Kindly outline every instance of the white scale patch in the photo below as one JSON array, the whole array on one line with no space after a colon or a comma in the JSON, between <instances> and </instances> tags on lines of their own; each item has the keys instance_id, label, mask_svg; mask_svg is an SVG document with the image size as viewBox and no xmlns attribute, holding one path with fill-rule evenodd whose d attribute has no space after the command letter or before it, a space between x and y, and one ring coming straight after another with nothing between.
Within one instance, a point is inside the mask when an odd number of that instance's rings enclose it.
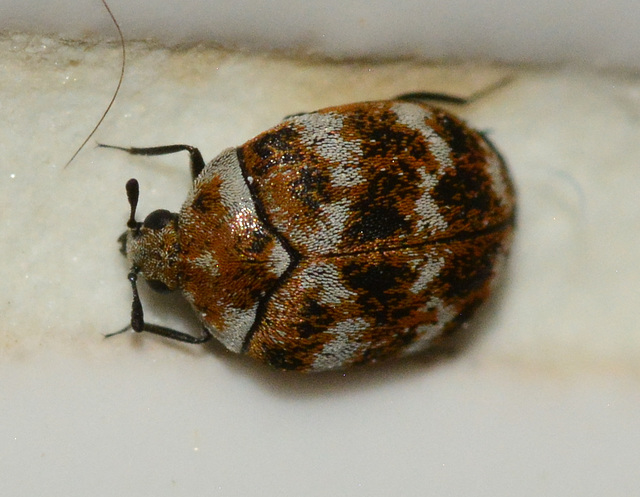
<instances>
[{"instance_id":1,"label":"white scale patch","mask_svg":"<svg viewBox=\"0 0 640 497\"><path fill-rule=\"evenodd\" d=\"M441 214L438 207L430 193L438 183L438 179L435 175L430 174L423 170L420 170L421 180L420 187L422 194L416 201L415 213L419 216L416 224L418 232L422 232L426 227L433 233L440 231L446 231L448 225L444 218Z\"/></svg>"},{"instance_id":2,"label":"white scale patch","mask_svg":"<svg viewBox=\"0 0 640 497\"><path fill-rule=\"evenodd\" d=\"M200 177L205 176L208 182L213 175L219 176L222 180L220 191L222 205L224 205L229 211L230 216L242 215L243 211L249 211L252 215L257 217L255 207L252 200L249 189L242 175L236 149L230 148L224 151L215 159L211 163L211 171L207 171L206 175L201 174ZM208 165L205 170L209 169Z\"/></svg>"},{"instance_id":3,"label":"white scale patch","mask_svg":"<svg viewBox=\"0 0 640 497\"><path fill-rule=\"evenodd\" d=\"M218 262L211 253L207 252L202 255L196 259L192 261L195 266L208 272L210 275L215 277L219 275L219 266Z\"/></svg>"},{"instance_id":4,"label":"white scale patch","mask_svg":"<svg viewBox=\"0 0 640 497\"><path fill-rule=\"evenodd\" d=\"M502 163L494 151L487 144L483 142L482 145L484 151L487 155L488 159L487 172L490 176L492 189L497 197L503 202L506 196L507 186L503 173L503 167Z\"/></svg>"},{"instance_id":5,"label":"white scale patch","mask_svg":"<svg viewBox=\"0 0 640 497\"><path fill-rule=\"evenodd\" d=\"M420 269L420 275L412 285L411 290L415 295L425 290L432 281L439 276L440 272L445 265L445 261L444 257L435 258L429 257Z\"/></svg>"},{"instance_id":6,"label":"white scale patch","mask_svg":"<svg viewBox=\"0 0 640 497\"><path fill-rule=\"evenodd\" d=\"M288 267L291 262L290 256L286 250L283 248L279 242L275 244L275 245L270 255L269 260L271 264L271 271L279 277L283 274Z\"/></svg>"},{"instance_id":7,"label":"white scale patch","mask_svg":"<svg viewBox=\"0 0 640 497\"><path fill-rule=\"evenodd\" d=\"M453 168L453 162L451 157L452 151L449 146L425 121L433 117L429 111L417 105L409 103L395 103L391 109L396 113L399 123L419 132L423 135L429 146L429 150L440 166L435 174L424 171L420 171L422 179L420 186L423 192L422 196L417 201L415 211L419 218L417 225L419 233L427 227L431 232L444 231L449 227L441 214L432 196L431 192L448 169Z\"/></svg>"},{"instance_id":8,"label":"white scale patch","mask_svg":"<svg viewBox=\"0 0 640 497\"><path fill-rule=\"evenodd\" d=\"M349 216L350 208L350 200L344 199L335 203L321 206L317 214L317 220L315 224L311 226L303 226L297 229L292 230L290 234L290 239L294 245L296 244L304 246L313 253L324 254L335 251L342 238L344 227Z\"/></svg>"},{"instance_id":9,"label":"white scale patch","mask_svg":"<svg viewBox=\"0 0 640 497\"><path fill-rule=\"evenodd\" d=\"M434 156L440 165L438 172L438 174L443 174L445 169L453 167L453 162L451 156L452 151L448 144L439 135L431 134L427 139L430 151Z\"/></svg>"},{"instance_id":10,"label":"white scale patch","mask_svg":"<svg viewBox=\"0 0 640 497\"><path fill-rule=\"evenodd\" d=\"M360 163L363 156L360 139L345 140L340 134L344 124L343 117L335 112L326 114L307 114L295 117L292 121L296 124L301 125L300 138L303 145L312 148L321 157L335 164L335 167L330 168L332 185L339 187L351 187L366 181L356 166Z\"/></svg>"},{"instance_id":11,"label":"white scale patch","mask_svg":"<svg viewBox=\"0 0 640 497\"><path fill-rule=\"evenodd\" d=\"M329 342L325 344L321 352L317 355L311 368L313 370L323 370L344 367L352 357L360 351L368 348L371 344L362 342L358 340L360 334L370 326L363 318L354 318L343 321L326 331L335 337Z\"/></svg>"},{"instance_id":12,"label":"white scale patch","mask_svg":"<svg viewBox=\"0 0 640 497\"><path fill-rule=\"evenodd\" d=\"M319 289L319 303L327 305L336 305L357 295L356 293L346 288L341 282L341 276L336 266L329 263L321 263L305 268L296 278L302 289Z\"/></svg>"},{"instance_id":13,"label":"white scale patch","mask_svg":"<svg viewBox=\"0 0 640 497\"><path fill-rule=\"evenodd\" d=\"M411 103L397 103L393 105L392 109L397 115L399 123L420 132L428 142L430 151L434 156L440 165L439 174L441 174L444 169L453 167L451 156L452 151L448 144L429 126L427 126L425 121L434 117L431 113L422 107Z\"/></svg>"},{"instance_id":14,"label":"white scale patch","mask_svg":"<svg viewBox=\"0 0 640 497\"><path fill-rule=\"evenodd\" d=\"M362 175L359 168L354 163L344 163L331 168L330 170L331 174L331 184L335 187L352 187L365 182L366 180Z\"/></svg>"},{"instance_id":15,"label":"white scale patch","mask_svg":"<svg viewBox=\"0 0 640 497\"><path fill-rule=\"evenodd\" d=\"M224 333L217 330L210 330L223 345L233 352L240 353L246 336L254 321L258 304L249 309L245 310L234 308L228 308L222 317L224 324Z\"/></svg>"},{"instance_id":16,"label":"white scale patch","mask_svg":"<svg viewBox=\"0 0 640 497\"><path fill-rule=\"evenodd\" d=\"M393 105L391 109L397 116L398 123L402 124L410 128L422 133L426 140L429 140L431 136L436 136L434 130L430 127L426 125L425 121L434 117L431 113L422 107L412 103L402 102Z\"/></svg>"},{"instance_id":17,"label":"white scale patch","mask_svg":"<svg viewBox=\"0 0 640 497\"><path fill-rule=\"evenodd\" d=\"M426 324L417 327L416 331L418 335L415 342L403 350L403 355L408 355L426 349L434 338L441 334L445 326L455 318L457 313L453 306L446 306L441 299L434 297L426 305L426 307L435 307L437 314L437 321L433 324Z\"/></svg>"}]
</instances>

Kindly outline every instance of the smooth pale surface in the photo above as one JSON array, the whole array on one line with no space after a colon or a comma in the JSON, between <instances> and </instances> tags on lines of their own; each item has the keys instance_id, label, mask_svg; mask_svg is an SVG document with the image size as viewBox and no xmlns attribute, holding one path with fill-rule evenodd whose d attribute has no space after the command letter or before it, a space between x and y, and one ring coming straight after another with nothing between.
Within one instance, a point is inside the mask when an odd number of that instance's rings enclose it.
<instances>
[{"instance_id":1,"label":"smooth pale surface","mask_svg":"<svg viewBox=\"0 0 640 497\"><path fill-rule=\"evenodd\" d=\"M461 495L632 495L640 486L640 335L636 318L640 303L640 208L640 80L622 75L563 69L532 71L475 66L428 66L407 63L332 65L200 50L173 52L129 46L129 65L121 95L92 143L144 146L177 143L195 144L207 159L277 123L285 115L351 101L385 98L413 89L468 95L511 75L510 83L470 105L455 110L473 125L488 132L509 161L520 195L519 226L509 271L499 294L471 326L479 336L457 359L427 364L419 357L375 367L318 376L276 373L216 346L192 347L146 336L123 335L106 341L100 335L122 328L129 316L130 296L126 264L115 243L129 214L123 184L134 176L141 184L140 218L156 208L178 209L190 185L186 154L146 159L88 146L66 170L62 168L105 109L119 74L119 48L100 46L72 47L49 40L23 36L0 40L0 112L4 119L0 131L0 315L1 495L285 495ZM147 320L186 330L198 330L188 310L141 287Z\"/></svg>"},{"instance_id":2,"label":"smooth pale surface","mask_svg":"<svg viewBox=\"0 0 640 497\"><path fill-rule=\"evenodd\" d=\"M152 39L164 44L214 42L222 46L320 55L341 58L405 58L507 61L521 63L553 63L569 61L589 65L640 68L640 51L633 48L640 45L640 11L637 0L579 0L571 2L559 2L555 0L453 0L320 0L311 2L306 0L182 0L178 2L169 0L107 0L129 40ZM39 34L56 32L72 39L84 39L88 36L115 37L115 31L100 0L50 0L46 3L36 0L1 0L0 5L0 30L14 30Z\"/></svg>"}]
</instances>

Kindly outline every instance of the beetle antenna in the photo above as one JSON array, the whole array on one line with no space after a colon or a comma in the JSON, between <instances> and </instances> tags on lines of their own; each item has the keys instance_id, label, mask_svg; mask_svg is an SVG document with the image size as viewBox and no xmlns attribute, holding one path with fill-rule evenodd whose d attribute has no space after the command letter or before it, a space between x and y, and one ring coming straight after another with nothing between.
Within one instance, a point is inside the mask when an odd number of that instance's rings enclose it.
<instances>
[{"instance_id":1,"label":"beetle antenna","mask_svg":"<svg viewBox=\"0 0 640 497\"><path fill-rule=\"evenodd\" d=\"M116 19L106 1L107 0L101 0L116 28L120 39L122 52L121 63L121 70L117 86L108 105L96 125L65 165L63 169L66 169L88 142L100 126L113 105L120 90L124 77L126 61L126 54L124 37L120 27Z\"/></svg>"},{"instance_id":2,"label":"beetle antenna","mask_svg":"<svg viewBox=\"0 0 640 497\"><path fill-rule=\"evenodd\" d=\"M130 216L126 226L131 229L137 228L138 224L135 219L136 210L138 202L139 196L139 182L135 179L130 179L126 184L126 190L128 201L130 205Z\"/></svg>"}]
</instances>

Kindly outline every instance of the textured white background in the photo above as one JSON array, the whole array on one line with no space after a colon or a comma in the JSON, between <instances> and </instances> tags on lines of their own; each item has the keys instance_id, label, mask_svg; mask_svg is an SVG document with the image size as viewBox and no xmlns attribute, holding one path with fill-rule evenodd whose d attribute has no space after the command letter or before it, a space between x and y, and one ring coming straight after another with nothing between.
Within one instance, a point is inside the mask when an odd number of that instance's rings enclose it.
<instances>
[{"instance_id":1,"label":"textured white background","mask_svg":"<svg viewBox=\"0 0 640 497\"><path fill-rule=\"evenodd\" d=\"M147 49L145 45L129 44L129 66L122 93L95 140L122 145L194 144L209 158L278 122L284 115L348 101L387 97L408 90L440 90L463 96L511 74L512 83L458 112L476 127L486 130L508 159L520 194L519 230L504 288L473 325L479 337L458 359L426 365L420 357L377 367L313 377L275 373L216 347L193 348L146 337L121 336L104 341L101 334L120 328L128 319L130 300L125 264L116 242L128 215L123 183L135 175L141 182L140 217L156 208L178 209L190 184L186 157L134 158L89 146L67 170L61 168L105 108L119 73L119 49L99 45L71 46L30 34L0 38L0 316L0 495L215 495L246 496L531 495L630 496L640 488L640 338L637 315L640 304L640 209L640 81L634 75L562 68L532 70L475 65L423 66L411 63L334 65L194 49L186 52ZM56 18L111 29L98 4L87 18L68 3L39 4L36 30L65 30ZM142 290L148 319L183 329L195 329L187 309ZM530 54L513 55L514 60L542 60L544 43L552 48L546 60L566 59L572 43L540 34ZM503 31L495 30L458 57L483 52L490 58L508 58L495 43ZM350 30L369 54L384 31L368 42ZM449 36L464 38L479 28L468 24ZM592 36L603 36L602 17L594 15ZM634 11L618 16L621 36ZM439 35L440 45L452 50L445 29ZM627 48L624 52L630 67L638 51ZM173 35L187 37L187 21ZM258 30L252 43L268 45ZM293 16L293 8L277 10L277 15ZM407 37L401 28L386 40ZM542 20L531 28L549 29Z\"/></svg>"},{"instance_id":2,"label":"textured white background","mask_svg":"<svg viewBox=\"0 0 640 497\"><path fill-rule=\"evenodd\" d=\"M640 7L636 0L575 0L567 2L552 0L455 0L451 1L435 0L275 0L271 1L249 0L109 0L110 4L129 39L152 38L166 44L186 42L212 41L244 48L277 49L289 52L318 53L338 57L419 57L429 59L450 59L548 63L566 62L640 68L640 30ZM7 29L38 33L60 33L73 38L96 34L112 36L113 29L98 0L0 0L0 30Z\"/></svg>"}]
</instances>

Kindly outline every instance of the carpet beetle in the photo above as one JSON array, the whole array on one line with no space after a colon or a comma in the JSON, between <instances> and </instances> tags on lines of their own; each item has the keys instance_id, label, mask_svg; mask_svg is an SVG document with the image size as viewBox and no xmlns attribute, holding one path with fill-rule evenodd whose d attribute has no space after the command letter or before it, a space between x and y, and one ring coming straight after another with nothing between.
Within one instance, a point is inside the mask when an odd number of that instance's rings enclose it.
<instances>
[{"instance_id":1,"label":"carpet beetle","mask_svg":"<svg viewBox=\"0 0 640 497\"><path fill-rule=\"evenodd\" d=\"M144 148L120 148L132 154L153 155L189 151L193 186L179 214L157 209L140 222L134 220L139 191L136 179L126 183L131 212L127 231L121 236L122 250L131 266L129 276L134 296L130 327L136 331L145 331L190 343L203 343L213 336L233 352L249 355L281 370L321 371L368 363L438 346L488 297L497 270L509 250L515 219L515 192L504 161L487 138L450 113L422 102L400 99L349 104L292 116L237 148L229 148L206 165L198 149L185 145ZM161 326L145 323L136 285L140 273L155 290L180 290L200 317L204 332L199 338Z\"/></svg>"}]
</instances>

